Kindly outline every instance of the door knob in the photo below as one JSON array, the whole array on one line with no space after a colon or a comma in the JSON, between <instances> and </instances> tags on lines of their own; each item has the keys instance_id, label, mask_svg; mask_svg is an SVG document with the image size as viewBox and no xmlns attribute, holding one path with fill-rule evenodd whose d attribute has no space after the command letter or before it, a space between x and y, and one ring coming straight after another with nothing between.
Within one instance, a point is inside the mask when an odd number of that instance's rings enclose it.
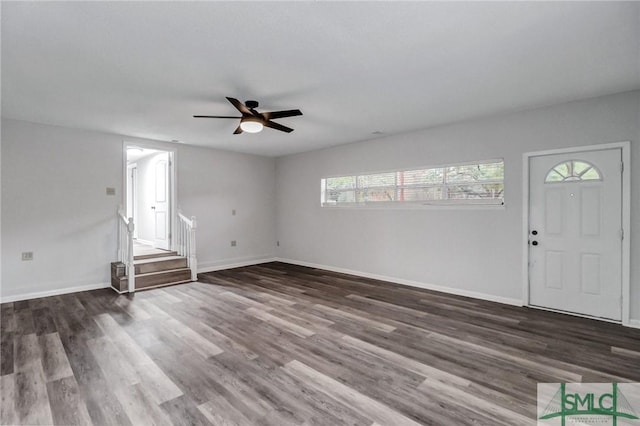
<instances>
[{"instance_id":1,"label":"door knob","mask_svg":"<svg viewBox=\"0 0 640 426\"><path fill-rule=\"evenodd\" d=\"M537 246L538 244L538 242L536 241L532 241L532 243L530 243L534 246Z\"/></svg>"},{"instance_id":2,"label":"door knob","mask_svg":"<svg viewBox=\"0 0 640 426\"><path fill-rule=\"evenodd\" d=\"M537 235L538 233L538 231L536 230L534 230L532 231L531 232L532 235Z\"/></svg>"}]
</instances>

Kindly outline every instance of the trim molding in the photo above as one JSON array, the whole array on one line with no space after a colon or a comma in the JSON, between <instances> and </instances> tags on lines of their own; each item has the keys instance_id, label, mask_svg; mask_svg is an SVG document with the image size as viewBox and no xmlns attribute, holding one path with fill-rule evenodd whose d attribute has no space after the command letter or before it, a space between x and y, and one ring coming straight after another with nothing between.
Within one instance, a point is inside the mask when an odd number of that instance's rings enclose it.
<instances>
[{"instance_id":1,"label":"trim molding","mask_svg":"<svg viewBox=\"0 0 640 426\"><path fill-rule=\"evenodd\" d=\"M101 283L63 288L59 289L36 292L26 293L10 296L0 298L0 303L6 303L39 298L53 296L85 291L107 288L111 287L111 283L105 282L106 283Z\"/></svg>"},{"instance_id":2,"label":"trim molding","mask_svg":"<svg viewBox=\"0 0 640 426\"><path fill-rule=\"evenodd\" d=\"M526 307L533 309L556 313L570 316L583 318L605 322L621 325L623 323L619 320L614 320L606 318L593 316L588 315L574 312L564 311L559 309L549 308L541 306L533 305L530 304Z\"/></svg>"},{"instance_id":3,"label":"trim molding","mask_svg":"<svg viewBox=\"0 0 640 426\"><path fill-rule=\"evenodd\" d=\"M118 294L124 294L129 292L125 290L121 291L117 290L113 285L110 285L109 288L110 288L115 292Z\"/></svg>"},{"instance_id":4,"label":"trim molding","mask_svg":"<svg viewBox=\"0 0 640 426\"><path fill-rule=\"evenodd\" d=\"M277 258L273 257L258 257L256 258L249 258L231 259L229 263L223 262L216 262L201 264L198 265L197 273L203 273L236 268L272 262L277 261Z\"/></svg>"},{"instance_id":5,"label":"trim molding","mask_svg":"<svg viewBox=\"0 0 640 426\"><path fill-rule=\"evenodd\" d=\"M483 293L438 285L425 283L393 277L386 276L348 269L290 259L280 258L273 259L278 262L286 263L341 273L379 280L408 286L450 294L478 299L516 306L522 306L522 300L515 298L509 298Z\"/></svg>"},{"instance_id":6,"label":"trim molding","mask_svg":"<svg viewBox=\"0 0 640 426\"><path fill-rule=\"evenodd\" d=\"M640 320L632 319L630 319L628 324L624 324L630 327L640 329Z\"/></svg>"}]
</instances>

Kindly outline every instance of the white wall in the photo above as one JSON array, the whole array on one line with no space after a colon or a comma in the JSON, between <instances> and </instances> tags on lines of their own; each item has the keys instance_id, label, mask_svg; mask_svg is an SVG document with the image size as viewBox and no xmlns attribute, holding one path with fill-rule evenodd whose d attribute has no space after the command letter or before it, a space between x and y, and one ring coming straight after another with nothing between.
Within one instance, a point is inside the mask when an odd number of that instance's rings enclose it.
<instances>
[{"instance_id":1,"label":"white wall","mask_svg":"<svg viewBox=\"0 0 640 426\"><path fill-rule=\"evenodd\" d=\"M33 294L57 293L74 287L106 286L110 279L109 263L116 260L116 210L122 202L123 180L123 140L155 145L162 149L172 145L108 134L2 119L1 169L2 195L1 227L2 239L2 280L0 286L0 298L10 300ZM198 219L198 258L201 266L220 265L272 257L274 253L275 229L275 203L274 199L275 163L274 159L180 145L177 149L178 177L178 203L187 215L195 215ZM22 251L34 251L34 261L21 261ZM106 187L115 187L117 196L106 196ZM238 247L230 247L230 239L238 240ZM232 207L238 210L237 216L231 216Z\"/></svg>"},{"instance_id":2,"label":"white wall","mask_svg":"<svg viewBox=\"0 0 640 426\"><path fill-rule=\"evenodd\" d=\"M632 144L632 272L632 317L640 321L640 228L637 224L640 201L640 91L616 95L434 128L418 132L273 159L188 146L141 141L159 148L176 147L178 204L185 214L198 216L198 265L205 270L225 265L269 259L275 253L274 241L280 240L279 257L442 286L504 299L521 299L522 152L630 140ZM115 211L120 203L123 186L122 142L138 140L121 136L2 119L1 184L2 278L0 296L5 300L32 293L56 292L76 286L105 285L109 280L109 263L116 258L116 230ZM327 175L433 165L498 157L505 158L505 209L490 210L444 210L430 209L410 210L320 209L319 179ZM20 261L21 251L34 251L34 261ZM116 197L105 195L105 187L116 187ZM238 247L230 247L230 240L238 241Z\"/></svg>"},{"instance_id":3,"label":"white wall","mask_svg":"<svg viewBox=\"0 0 640 426\"><path fill-rule=\"evenodd\" d=\"M177 182L178 188L178 207L187 216L195 215L197 219L197 254L199 270L212 270L224 265L243 263L272 258L275 254L275 159L271 158L185 146L180 146L177 156L178 172ZM231 240L237 241L237 246L231 247ZM231 214L235 208L236 216Z\"/></svg>"},{"instance_id":4,"label":"white wall","mask_svg":"<svg viewBox=\"0 0 640 426\"><path fill-rule=\"evenodd\" d=\"M115 260L116 234L115 212L119 203L122 174L122 139L115 136L7 120L2 120L2 127L2 298L28 293L35 293L82 286L100 286L109 281L109 262ZM20 261L23 251L33 251L33 261ZM106 196L106 187L116 187L117 196Z\"/></svg>"},{"instance_id":5,"label":"white wall","mask_svg":"<svg viewBox=\"0 0 640 426\"><path fill-rule=\"evenodd\" d=\"M279 158L277 162L277 237L280 242L278 254L281 258L446 287L455 292L477 293L499 300L522 300L522 183L522 153L532 151L630 140L632 144L632 266L632 318L640 318L640 228L637 224L640 208L640 91L627 93L433 128L424 131L373 140ZM435 165L494 158L505 158L505 207L501 209L448 209L426 208L417 210L357 209L321 209L320 204L320 179L325 176Z\"/></svg>"}]
</instances>

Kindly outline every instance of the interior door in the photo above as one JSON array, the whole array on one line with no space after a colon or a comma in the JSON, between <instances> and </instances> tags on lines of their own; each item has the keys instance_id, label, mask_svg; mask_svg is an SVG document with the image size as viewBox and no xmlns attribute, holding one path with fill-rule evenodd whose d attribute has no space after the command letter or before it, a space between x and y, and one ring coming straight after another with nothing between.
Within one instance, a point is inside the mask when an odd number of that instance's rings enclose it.
<instances>
[{"instance_id":1,"label":"interior door","mask_svg":"<svg viewBox=\"0 0 640 426\"><path fill-rule=\"evenodd\" d=\"M531 305L615 320L621 320L622 272L622 149L605 150L530 157L529 241L529 299Z\"/></svg>"},{"instance_id":2,"label":"interior door","mask_svg":"<svg viewBox=\"0 0 640 426\"><path fill-rule=\"evenodd\" d=\"M169 249L169 228L170 224L169 215L169 169L170 165L169 160L169 153L165 153L159 155L155 164L155 185L154 204L152 208L154 211L154 247L167 250Z\"/></svg>"}]
</instances>

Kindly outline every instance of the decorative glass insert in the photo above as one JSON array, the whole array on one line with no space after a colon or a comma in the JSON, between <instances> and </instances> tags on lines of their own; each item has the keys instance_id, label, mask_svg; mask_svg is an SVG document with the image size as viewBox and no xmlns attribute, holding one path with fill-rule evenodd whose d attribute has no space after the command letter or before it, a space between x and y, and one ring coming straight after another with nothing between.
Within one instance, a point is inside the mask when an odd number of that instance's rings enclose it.
<instances>
[{"instance_id":1,"label":"decorative glass insert","mask_svg":"<svg viewBox=\"0 0 640 426\"><path fill-rule=\"evenodd\" d=\"M377 173L367 173L347 176L331 177L321 179L321 205L325 207L388 205L410 204L427 205L458 204L472 204L481 205L486 204L499 205L503 204L504 179L504 162L500 159L487 161L445 166Z\"/></svg>"},{"instance_id":2,"label":"decorative glass insert","mask_svg":"<svg viewBox=\"0 0 640 426\"><path fill-rule=\"evenodd\" d=\"M547 174L545 179L545 183L553 183L577 181L602 180L601 174L597 168L594 165L584 161L578 160L571 160L559 164L553 167Z\"/></svg>"}]
</instances>

